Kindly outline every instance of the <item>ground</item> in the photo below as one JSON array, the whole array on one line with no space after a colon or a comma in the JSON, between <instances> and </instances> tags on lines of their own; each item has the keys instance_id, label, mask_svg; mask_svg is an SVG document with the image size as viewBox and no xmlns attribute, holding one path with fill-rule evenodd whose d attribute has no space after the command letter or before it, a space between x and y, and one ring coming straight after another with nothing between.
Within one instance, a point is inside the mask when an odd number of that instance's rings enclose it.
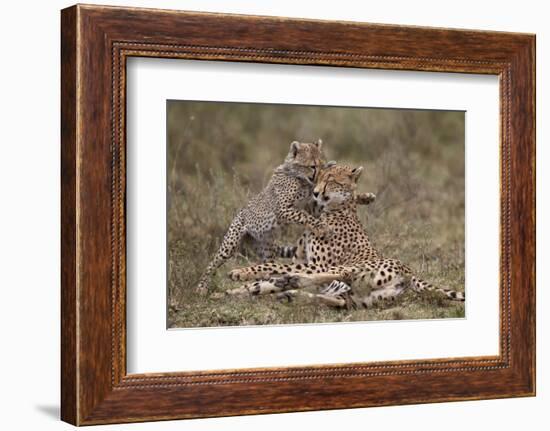
<instances>
[{"instance_id":1,"label":"ground","mask_svg":"<svg viewBox=\"0 0 550 431\"><path fill-rule=\"evenodd\" d=\"M193 288L217 248L230 222L240 207L267 182L272 169L284 159L290 141L321 138L325 141L328 158L365 167L358 190L373 192L378 196L376 202L358 210L373 244L387 257L399 258L432 284L464 291L464 114L456 112L336 109L331 112L317 108L300 107L291 114L281 106L268 107L244 105L172 102L168 111L168 327L196 327L415 319L464 317L464 303L448 301L433 293L421 294L407 293L391 305L380 305L368 310L335 310L299 299L289 304L278 302L274 297L234 298L215 299L197 295ZM219 292L239 285L225 277L232 268L257 263L245 247L241 253L219 269L211 283L212 292ZM281 232L281 243L291 243L300 234L300 228L294 227Z\"/></svg>"}]
</instances>

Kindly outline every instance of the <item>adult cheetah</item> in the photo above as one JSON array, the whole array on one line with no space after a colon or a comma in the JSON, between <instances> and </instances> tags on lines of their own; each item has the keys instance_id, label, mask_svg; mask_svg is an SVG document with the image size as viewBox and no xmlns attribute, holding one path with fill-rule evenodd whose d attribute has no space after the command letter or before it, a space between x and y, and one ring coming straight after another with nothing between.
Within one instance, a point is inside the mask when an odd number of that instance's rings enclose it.
<instances>
[{"instance_id":1,"label":"adult cheetah","mask_svg":"<svg viewBox=\"0 0 550 431\"><path fill-rule=\"evenodd\" d=\"M418 292L429 290L440 292L452 300L464 301L464 294L450 289L437 287L416 277L410 268L398 260L385 258L372 246L368 236L358 217L356 203L354 198L362 167L353 169L347 166L335 165L321 171L313 195L316 201L321 207L320 221L330 227L335 233L329 238L320 236L314 232L308 230L299 241L296 255L301 261L287 264L275 263L267 263L231 271L229 275L232 280L257 280L238 288L230 290L228 294L258 294L282 292L287 295L301 293L332 306L341 307L349 306L350 302L368 307L376 301L384 299L394 299L409 287ZM322 287L320 293L310 293L300 289L311 286ZM369 293L364 296L356 295L363 287L368 287Z\"/></svg>"}]
</instances>

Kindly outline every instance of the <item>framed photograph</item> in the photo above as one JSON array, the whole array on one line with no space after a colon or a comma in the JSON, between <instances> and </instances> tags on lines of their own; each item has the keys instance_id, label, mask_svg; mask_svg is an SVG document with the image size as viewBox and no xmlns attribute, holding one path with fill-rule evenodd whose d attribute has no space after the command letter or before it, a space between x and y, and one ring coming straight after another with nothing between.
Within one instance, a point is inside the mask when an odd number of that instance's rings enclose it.
<instances>
[{"instance_id":1,"label":"framed photograph","mask_svg":"<svg viewBox=\"0 0 550 431\"><path fill-rule=\"evenodd\" d=\"M62 10L61 42L62 56L62 347L61 416L68 423L83 425L526 396L535 395L535 35L81 5Z\"/></svg>"}]
</instances>

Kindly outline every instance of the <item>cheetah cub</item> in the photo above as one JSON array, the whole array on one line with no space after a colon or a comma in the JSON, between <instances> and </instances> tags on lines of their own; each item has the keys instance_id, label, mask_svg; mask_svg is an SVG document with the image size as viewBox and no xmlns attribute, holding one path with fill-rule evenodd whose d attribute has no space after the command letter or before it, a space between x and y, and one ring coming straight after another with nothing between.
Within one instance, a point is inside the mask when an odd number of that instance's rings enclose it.
<instances>
[{"instance_id":1,"label":"cheetah cub","mask_svg":"<svg viewBox=\"0 0 550 431\"><path fill-rule=\"evenodd\" d=\"M201 277L198 286L198 291L203 293L207 291L209 280L214 271L235 253L245 236L251 237L253 248L263 261L274 258L277 254L277 248L273 239L275 229L279 226L293 223L301 225L321 236L326 235L330 232L328 226L305 211L312 199L312 190L316 180L317 174L326 162L322 149L322 140L312 143L303 143L295 141L290 144L290 150L283 163L275 169L273 174L265 189L252 198L246 206L240 210L230 225L219 249Z\"/></svg>"}]
</instances>

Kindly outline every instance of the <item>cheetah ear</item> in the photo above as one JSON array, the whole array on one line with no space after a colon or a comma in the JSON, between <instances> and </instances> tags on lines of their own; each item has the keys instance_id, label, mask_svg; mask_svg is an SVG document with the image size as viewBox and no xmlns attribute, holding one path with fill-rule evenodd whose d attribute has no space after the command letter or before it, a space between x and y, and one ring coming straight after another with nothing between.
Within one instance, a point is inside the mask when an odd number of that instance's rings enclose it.
<instances>
[{"instance_id":1,"label":"cheetah ear","mask_svg":"<svg viewBox=\"0 0 550 431\"><path fill-rule=\"evenodd\" d=\"M324 164L322 168L325 169L327 169L328 168L336 165L336 161L332 160L333 161L329 161Z\"/></svg>"},{"instance_id":2,"label":"cheetah ear","mask_svg":"<svg viewBox=\"0 0 550 431\"><path fill-rule=\"evenodd\" d=\"M318 148L320 150L322 148L323 142L321 139L318 139L316 143L315 141L315 144Z\"/></svg>"},{"instance_id":3,"label":"cheetah ear","mask_svg":"<svg viewBox=\"0 0 550 431\"><path fill-rule=\"evenodd\" d=\"M294 141L290 144L290 148L289 155L292 155L293 158L295 158L298 152L299 147L300 143L298 141Z\"/></svg>"},{"instance_id":4,"label":"cheetah ear","mask_svg":"<svg viewBox=\"0 0 550 431\"><path fill-rule=\"evenodd\" d=\"M363 167L361 166L356 168L351 171L351 178L355 181L353 182L357 182L363 170Z\"/></svg>"}]
</instances>

